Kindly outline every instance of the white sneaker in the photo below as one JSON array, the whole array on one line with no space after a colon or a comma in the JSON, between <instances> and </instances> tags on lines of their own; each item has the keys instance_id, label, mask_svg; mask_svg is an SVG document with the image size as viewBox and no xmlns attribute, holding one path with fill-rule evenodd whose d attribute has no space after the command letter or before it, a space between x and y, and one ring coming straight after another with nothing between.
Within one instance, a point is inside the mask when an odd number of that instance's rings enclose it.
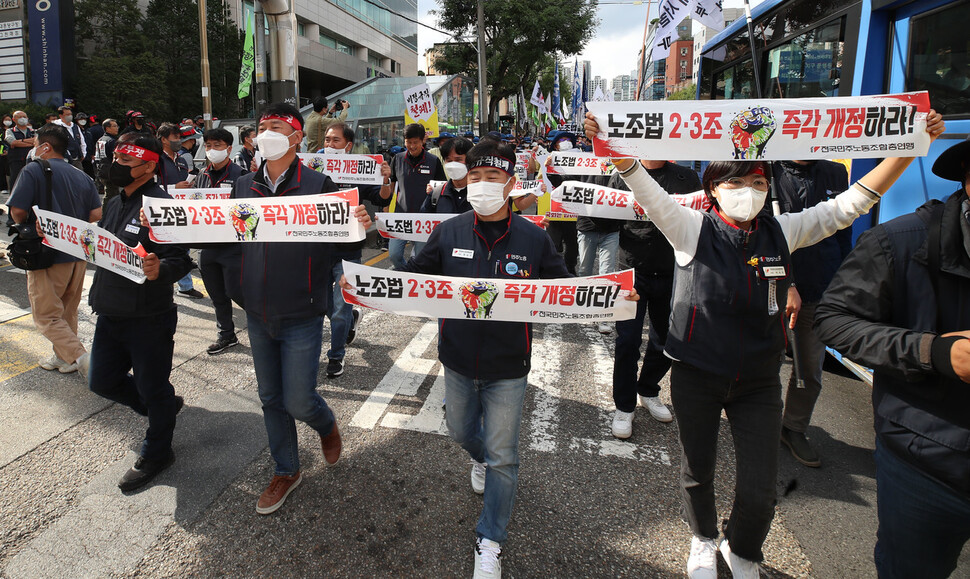
<instances>
[{"instance_id":1,"label":"white sneaker","mask_svg":"<svg viewBox=\"0 0 970 579\"><path fill-rule=\"evenodd\" d=\"M90 362L90 356L88 352L86 352L76 360L75 365L77 366L77 370L81 377L87 380Z\"/></svg>"},{"instance_id":2,"label":"white sneaker","mask_svg":"<svg viewBox=\"0 0 970 579\"><path fill-rule=\"evenodd\" d=\"M609 324L605 323L600 323L597 328L599 333L602 334L606 335L611 334L612 330L612 329Z\"/></svg>"},{"instance_id":3,"label":"white sneaker","mask_svg":"<svg viewBox=\"0 0 970 579\"><path fill-rule=\"evenodd\" d=\"M632 425L635 412L624 412L616 409L612 423L612 433L614 437L621 439L628 439L632 434Z\"/></svg>"},{"instance_id":4,"label":"white sneaker","mask_svg":"<svg viewBox=\"0 0 970 579\"><path fill-rule=\"evenodd\" d=\"M486 477L487 464L483 462L482 463L472 460L471 462L472 466L471 471L471 484L474 492L480 495L484 493Z\"/></svg>"},{"instance_id":5,"label":"white sneaker","mask_svg":"<svg viewBox=\"0 0 970 579\"><path fill-rule=\"evenodd\" d=\"M759 563L742 558L731 552L728 540L724 538L720 545L720 549L722 556L735 579L760 579L760 567Z\"/></svg>"},{"instance_id":6,"label":"white sneaker","mask_svg":"<svg viewBox=\"0 0 970 579\"><path fill-rule=\"evenodd\" d=\"M501 577L501 546L495 542L485 538L479 538L476 543L475 550L475 563L473 579L497 579Z\"/></svg>"},{"instance_id":7,"label":"white sneaker","mask_svg":"<svg viewBox=\"0 0 970 579\"><path fill-rule=\"evenodd\" d=\"M687 570L688 576L692 579L717 579L716 560L717 547L714 540L700 537L695 535L692 537L690 554L687 563Z\"/></svg>"},{"instance_id":8,"label":"white sneaker","mask_svg":"<svg viewBox=\"0 0 970 579\"><path fill-rule=\"evenodd\" d=\"M62 373L67 373L74 372L77 368L75 364L69 363L61 359L57 355L53 355L48 359L42 360L38 362L39 366L48 371L57 370Z\"/></svg>"},{"instance_id":9,"label":"white sneaker","mask_svg":"<svg viewBox=\"0 0 970 579\"><path fill-rule=\"evenodd\" d=\"M670 411L659 399L659 397L652 397L638 396L641 405L647 409L652 417L656 420L663 423L668 423L672 421L673 417Z\"/></svg>"}]
</instances>

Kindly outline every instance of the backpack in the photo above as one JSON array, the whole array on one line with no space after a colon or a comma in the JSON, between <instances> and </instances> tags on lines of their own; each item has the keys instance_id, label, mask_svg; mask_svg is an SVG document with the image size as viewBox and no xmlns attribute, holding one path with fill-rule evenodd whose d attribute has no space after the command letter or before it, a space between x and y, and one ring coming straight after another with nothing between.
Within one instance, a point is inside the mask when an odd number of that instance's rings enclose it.
<instances>
[{"instance_id":1,"label":"backpack","mask_svg":"<svg viewBox=\"0 0 970 579\"><path fill-rule=\"evenodd\" d=\"M8 235L14 236L8 247L8 260L17 268L30 271L45 269L53 265L57 251L43 243L43 239L37 232L35 226L36 218L25 223L11 225ZM49 162L45 160L36 160L43 168L46 179L46 207L40 207L48 210L52 209L52 170Z\"/></svg>"}]
</instances>

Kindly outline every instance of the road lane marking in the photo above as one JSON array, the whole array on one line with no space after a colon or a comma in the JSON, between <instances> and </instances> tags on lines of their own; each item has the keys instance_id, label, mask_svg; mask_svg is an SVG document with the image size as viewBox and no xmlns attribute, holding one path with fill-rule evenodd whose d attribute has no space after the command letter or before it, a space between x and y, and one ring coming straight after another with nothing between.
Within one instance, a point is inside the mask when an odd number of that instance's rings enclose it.
<instances>
[{"instance_id":1,"label":"road lane marking","mask_svg":"<svg viewBox=\"0 0 970 579\"><path fill-rule=\"evenodd\" d=\"M367 266L372 266L389 257L389 252L383 251L379 255L371 259L363 264Z\"/></svg>"},{"instance_id":2,"label":"road lane marking","mask_svg":"<svg viewBox=\"0 0 970 579\"><path fill-rule=\"evenodd\" d=\"M554 452L556 448L556 435L558 428L558 416L560 393L559 383L561 379L562 357L562 326L558 324L542 325L542 339L533 340L533 352L539 352L533 358L529 381L535 388L535 403L530 420L530 448L543 452ZM541 327L535 324L534 328Z\"/></svg>"}]
</instances>

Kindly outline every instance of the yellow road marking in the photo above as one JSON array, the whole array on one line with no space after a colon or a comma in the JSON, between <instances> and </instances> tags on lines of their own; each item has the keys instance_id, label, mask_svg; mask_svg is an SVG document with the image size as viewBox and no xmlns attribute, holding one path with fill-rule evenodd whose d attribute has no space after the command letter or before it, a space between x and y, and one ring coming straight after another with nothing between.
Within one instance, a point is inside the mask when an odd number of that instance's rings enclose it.
<instances>
[{"instance_id":1,"label":"yellow road marking","mask_svg":"<svg viewBox=\"0 0 970 579\"><path fill-rule=\"evenodd\" d=\"M372 266L389 257L389 252L381 252L381 254L364 263L364 265L368 266Z\"/></svg>"}]
</instances>

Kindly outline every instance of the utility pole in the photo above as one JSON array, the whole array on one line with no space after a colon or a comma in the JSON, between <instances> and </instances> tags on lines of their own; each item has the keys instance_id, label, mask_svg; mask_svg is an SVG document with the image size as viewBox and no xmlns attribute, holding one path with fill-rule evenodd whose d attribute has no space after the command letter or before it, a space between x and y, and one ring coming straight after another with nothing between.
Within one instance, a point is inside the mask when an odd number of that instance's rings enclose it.
<instances>
[{"instance_id":1,"label":"utility pole","mask_svg":"<svg viewBox=\"0 0 970 579\"><path fill-rule=\"evenodd\" d=\"M207 40L207 33L206 0L198 0L199 12L201 54L201 63L203 115L206 130L212 129L212 106L210 88L210 77Z\"/></svg>"},{"instance_id":2,"label":"utility pole","mask_svg":"<svg viewBox=\"0 0 970 579\"><path fill-rule=\"evenodd\" d=\"M297 19L290 0L258 0L262 5L264 15L268 24L270 39L269 62L270 77L269 82L271 102L285 102L299 108L298 89L297 43Z\"/></svg>"},{"instance_id":3,"label":"utility pole","mask_svg":"<svg viewBox=\"0 0 970 579\"><path fill-rule=\"evenodd\" d=\"M487 102L486 66L485 43L484 20L484 9L483 4L484 0L477 0L477 7L478 49L478 64L479 120L479 136L484 136L487 131Z\"/></svg>"},{"instance_id":4,"label":"utility pole","mask_svg":"<svg viewBox=\"0 0 970 579\"><path fill-rule=\"evenodd\" d=\"M255 55L254 63L255 67L255 89L253 93L254 99L254 114L258 114L269 102L268 97L268 87L266 71L266 61L265 18L263 9L261 3L256 3L254 7L255 16L254 23L254 27L255 41L254 45Z\"/></svg>"},{"instance_id":5,"label":"utility pole","mask_svg":"<svg viewBox=\"0 0 970 579\"><path fill-rule=\"evenodd\" d=\"M752 61L752 69L755 85L756 93L755 95L758 99L763 97L762 87L760 73L760 59L757 53L757 45L754 36L754 31L750 5L748 0L744 0L744 4L747 28Z\"/></svg>"}]
</instances>

